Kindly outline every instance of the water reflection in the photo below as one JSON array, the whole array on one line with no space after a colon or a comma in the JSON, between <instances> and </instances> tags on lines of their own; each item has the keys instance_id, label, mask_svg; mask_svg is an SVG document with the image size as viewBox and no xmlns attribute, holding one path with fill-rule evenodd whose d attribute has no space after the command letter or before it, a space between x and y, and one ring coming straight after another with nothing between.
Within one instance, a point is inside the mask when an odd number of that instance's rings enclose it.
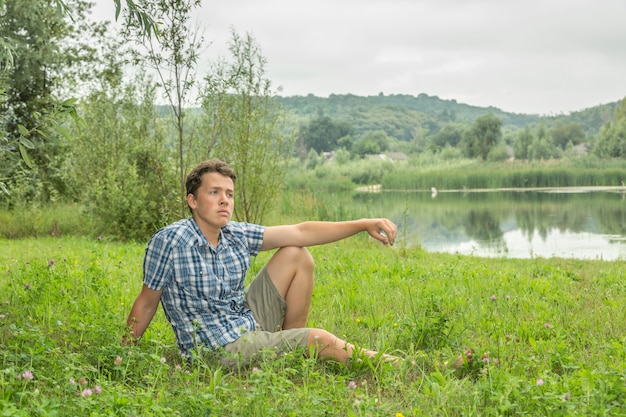
<instances>
[{"instance_id":1,"label":"water reflection","mask_svg":"<svg viewBox=\"0 0 626 417\"><path fill-rule=\"evenodd\" d=\"M558 257L613 260L626 258L626 199L624 193L610 192L556 192L518 191L471 193L452 193L439 191L435 196L428 193L388 192L377 194L358 193L354 198L360 205L367 204L372 212L384 213L399 225L400 242L409 245L420 244L426 251L510 257L515 258Z\"/></svg>"}]
</instances>

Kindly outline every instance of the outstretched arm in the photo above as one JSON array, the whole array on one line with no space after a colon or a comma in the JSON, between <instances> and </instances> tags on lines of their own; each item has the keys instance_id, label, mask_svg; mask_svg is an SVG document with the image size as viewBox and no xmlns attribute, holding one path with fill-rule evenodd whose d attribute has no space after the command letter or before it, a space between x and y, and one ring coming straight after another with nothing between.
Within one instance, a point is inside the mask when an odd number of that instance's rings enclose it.
<instances>
[{"instance_id":1,"label":"outstretched arm","mask_svg":"<svg viewBox=\"0 0 626 417\"><path fill-rule=\"evenodd\" d=\"M264 234L263 245L261 250L270 250L275 248L288 246L307 247L334 242L351 236L364 231L368 232L370 236L386 244L393 245L396 237L397 231L396 225L388 219L382 218L375 218L373 219L363 219L350 221L334 222L323 222L315 221L305 222L293 225L273 226L267 227Z\"/></svg>"},{"instance_id":2,"label":"outstretched arm","mask_svg":"<svg viewBox=\"0 0 626 417\"><path fill-rule=\"evenodd\" d=\"M153 290L144 284L140 293L136 299L131 309L131 311L127 320L127 327L129 331L130 338L125 336L123 340L123 344L133 343L137 341L144 333L151 321L158 307L162 291Z\"/></svg>"}]
</instances>

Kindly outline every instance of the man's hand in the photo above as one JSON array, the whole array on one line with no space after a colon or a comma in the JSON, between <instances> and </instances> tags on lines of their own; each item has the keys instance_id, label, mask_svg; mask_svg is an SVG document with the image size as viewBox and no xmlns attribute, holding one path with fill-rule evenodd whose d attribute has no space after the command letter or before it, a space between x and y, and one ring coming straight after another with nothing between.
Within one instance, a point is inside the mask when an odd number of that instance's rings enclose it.
<instances>
[{"instance_id":1,"label":"man's hand","mask_svg":"<svg viewBox=\"0 0 626 417\"><path fill-rule=\"evenodd\" d=\"M389 220L384 218L379 219L371 219L371 221L367 228L367 232L374 238L380 241L385 244L393 245L395 241L397 234L397 228L395 224Z\"/></svg>"}]
</instances>

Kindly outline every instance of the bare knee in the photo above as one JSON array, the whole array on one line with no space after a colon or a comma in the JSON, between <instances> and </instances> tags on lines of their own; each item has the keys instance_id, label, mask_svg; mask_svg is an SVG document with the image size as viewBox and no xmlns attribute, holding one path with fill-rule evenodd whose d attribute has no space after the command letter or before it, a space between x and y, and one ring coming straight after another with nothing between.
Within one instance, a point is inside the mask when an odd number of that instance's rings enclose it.
<instances>
[{"instance_id":1,"label":"bare knee","mask_svg":"<svg viewBox=\"0 0 626 417\"><path fill-rule=\"evenodd\" d=\"M310 269L314 269L314 260L307 248L303 247L288 246L280 248L274 256L280 258L284 258L293 262L300 267Z\"/></svg>"},{"instance_id":2,"label":"bare knee","mask_svg":"<svg viewBox=\"0 0 626 417\"><path fill-rule=\"evenodd\" d=\"M337 341L337 337L331 333L323 329L313 328L309 331L308 342L308 346L313 346L317 348L321 348L325 347L334 346Z\"/></svg>"}]
</instances>

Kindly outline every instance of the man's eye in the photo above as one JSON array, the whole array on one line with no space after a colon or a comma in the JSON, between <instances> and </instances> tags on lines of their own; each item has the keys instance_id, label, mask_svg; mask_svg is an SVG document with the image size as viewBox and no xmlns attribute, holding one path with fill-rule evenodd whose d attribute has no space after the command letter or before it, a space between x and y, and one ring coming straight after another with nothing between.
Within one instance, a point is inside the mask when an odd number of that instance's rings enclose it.
<instances>
[{"instance_id":1,"label":"man's eye","mask_svg":"<svg viewBox=\"0 0 626 417\"><path fill-rule=\"evenodd\" d=\"M234 198L234 194L230 193L229 193L226 195L230 198Z\"/></svg>"}]
</instances>

